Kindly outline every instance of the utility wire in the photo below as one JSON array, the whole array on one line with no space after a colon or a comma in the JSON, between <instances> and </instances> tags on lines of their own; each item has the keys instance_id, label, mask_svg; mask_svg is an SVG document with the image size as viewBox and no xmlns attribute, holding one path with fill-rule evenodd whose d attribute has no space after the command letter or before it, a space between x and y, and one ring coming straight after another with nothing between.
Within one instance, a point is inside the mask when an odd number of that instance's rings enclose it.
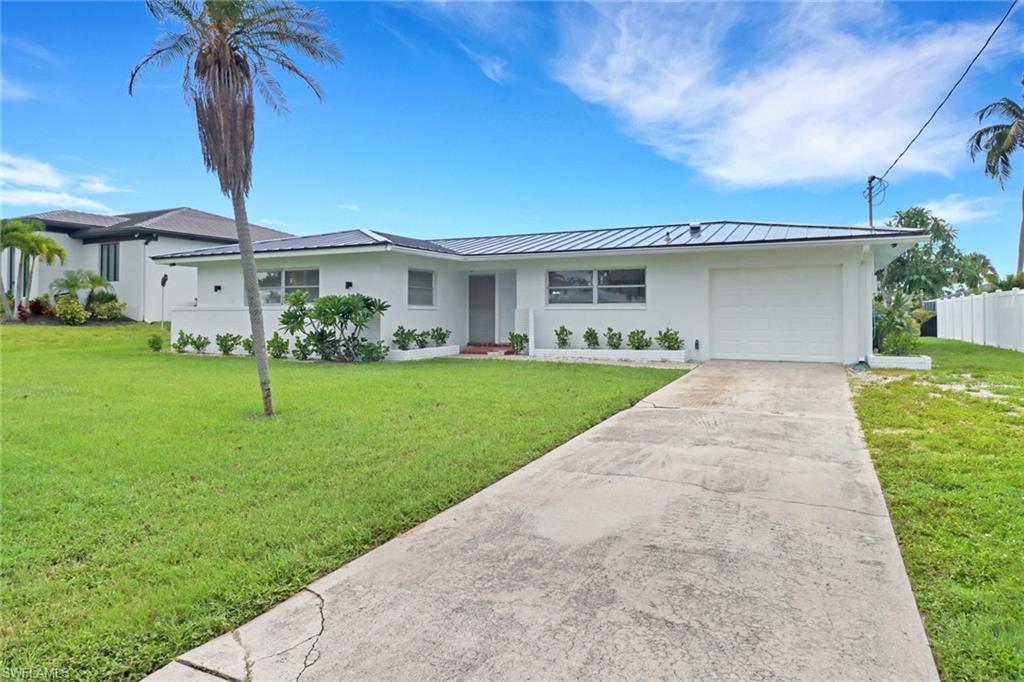
<instances>
[{"instance_id":1,"label":"utility wire","mask_svg":"<svg viewBox=\"0 0 1024 682\"><path fill-rule=\"evenodd\" d=\"M962 74L945 96L921 128L883 174L880 179L884 180L887 175L897 164L922 134L927 127L950 98L956 89L966 77L971 69L981 56L1020 0L1013 0L1007 10Z\"/></svg>"}]
</instances>

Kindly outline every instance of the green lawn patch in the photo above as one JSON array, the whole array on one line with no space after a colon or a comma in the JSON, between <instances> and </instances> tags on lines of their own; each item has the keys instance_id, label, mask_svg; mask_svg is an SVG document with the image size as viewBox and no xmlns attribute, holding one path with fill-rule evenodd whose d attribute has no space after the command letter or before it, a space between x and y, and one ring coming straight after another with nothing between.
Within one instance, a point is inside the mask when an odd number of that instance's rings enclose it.
<instances>
[{"instance_id":1,"label":"green lawn patch","mask_svg":"<svg viewBox=\"0 0 1024 682\"><path fill-rule=\"evenodd\" d=\"M2 593L2 668L60 670L66 680L134 679L161 666L177 654L250 619L308 583L470 495L679 376L680 371L578 364L452 360L409 363L354 365L271 362L277 418L261 418L254 363L247 357L200 357L150 352L144 344L153 326L79 327L2 327Z\"/></svg>"},{"instance_id":2,"label":"green lawn patch","mask_svg":"<svg viewBox=\"0 0 1024 682\"><path fill-rule=\"evenodd\" d=\"M888 503L907 569L944 680L1024 680L1024 354L949 340L923 339L922 353L932 356L934 369L928 373L892 371L853 376L854 403Z\"/></svg>"}]
</instances>

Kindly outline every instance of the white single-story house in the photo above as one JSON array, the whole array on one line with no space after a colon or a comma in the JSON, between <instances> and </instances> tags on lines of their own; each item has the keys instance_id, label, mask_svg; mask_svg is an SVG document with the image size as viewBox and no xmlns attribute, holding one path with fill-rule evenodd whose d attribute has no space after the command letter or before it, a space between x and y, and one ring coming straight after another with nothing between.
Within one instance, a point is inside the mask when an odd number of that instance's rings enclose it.
<instances>
[{"instance_id":1,"label":"white single-story house","mask_svg":"<svg viewBox=\"0 0 1024 682\"><path fill-rule=\"evenodd\" d=\"M127 304L125 316L135 320L154 321L161 319L161 278L168 273L165 309L194 304L197 296L197 279L195 268L173 268L151 260L153 256L190 249L237 243L235 220L186 207L178 208L109 215L67 210L54 210L20 217L21 220L38 220L46 225L46 234L67 250L67 261L48 266L39 262L31 282L23 282L24 294L30 298L49 292L50 284L67 270L87 270L99 273L110 280L119 300ZM18 255L14 249L6 249L0 257L3 285L8 292L15 288ZM269 239L290 235L280 231L253 225L253 239Z\"/></svg>"},{"instance_id":2,"label":"white single-story house","mask_svg":"<svg viewBox=\"0 0 1024 682\"><path fill-rule=\"evenodd\" d=\"M871 353L871 304L878 271L926 235L922 232L891 227L804 225L740 221L711 222L432 240L414 239L365 229L265 240L255 244L268 335L276 329L286 293L303 288L312 296L358 292L387 300L391 305L369 337L389 341L397 325L422 329L441 326L451 329L458 345L504 343L510 331L534 331L531 347L554 348L554 330L562 324L573 330L572 345L581 346L584 329L644 329L651 335L668 326L680 331L694 360L715 358L856 363ZM179 330L211 336L226 332L250 334L237 247L229 245L156 255L153 260L166 265L195 267L199 275L197 304L176 308L171 312L172 334Z\"/></svg>"}]
</instances>

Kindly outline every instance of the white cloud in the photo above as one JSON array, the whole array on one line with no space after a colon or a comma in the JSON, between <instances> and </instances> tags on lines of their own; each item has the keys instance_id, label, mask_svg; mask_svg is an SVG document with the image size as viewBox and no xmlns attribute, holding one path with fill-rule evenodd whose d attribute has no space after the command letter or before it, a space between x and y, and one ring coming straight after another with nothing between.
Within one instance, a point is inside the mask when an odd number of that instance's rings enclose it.
<instances>
[{"instance_id":1,"label":"white cloud","mask_svg":"<svg viewBox=\"0 0 1024 682\"><path fill-rule=\"evenodd\" d=\"M943 198L927 202L924 207L931 211L935 216L940 217L955 225L971 223L993 217L998 213L992 205L992 199L987 197L967 198L956 192Z\"/></svg>"},{"instance_id":2,"label":"white cloud","mask_svg":"<svg viewBox=\"0 0 1024 682\"><path fill-rule=\"evenodd\" d=\"M793 5L679 4L568 6L561 18L562 48L556 64L556 76L581 98L612 110L635 136L669 159L689 165L708 177L736 186L766 186L834 179L859 179L884 170L917 130L992 28L990 24L961 22L944 25L896 26L889 10L880 5L806 4ZM964 125L951 110L940 115L899 165L899 171L950 173L965 157ZM992 45L986 59L997 59L1012 50L1019 54L1019 41L1004 35Z\"/></svg>"},{"instance_id":3,"label":"white cloud","mask_svg":"<svg viewBox=\"0 0 1024 682\"><path fill-rule=\"evenodd\" d=\"M59 63L58 58L49 50L43 46L32 41L12 36L8 34L0 35L0 41L5 47L14 49L26 55L31 58L37 63L44 62L50 65L55 65Z\"/></svg>"},{"instance_id":4,"label":"white cloud","mask_svg":"<svg viewBox=\"0 0 1024 682\"><path fill-rule=\"evenodd\" d=\"M133 189L118 186L113 184L105 177L94 175L83 175L79 177L78 185L81 190L87 193L112 193L133 192Z\"/></svg>"},{"instance_id":5,"label":"white cloud","mask_svg":"<svg viewBox=\"0 0 1024 682\"><path fill-rule=\"evenodd\" d=\"M281 227L290 227L290 225L286 222L274 219L269 219L265 218L260 220L260 224L265 225L271 225Z\"/></svg>"},{"instance_id":6,"label":"white cloud","mask_svg":"<svg viewBox=\"0 0 1024 682\"><path fill-rule=\"evenodd\" d=\"M27 186L36 188L61 189L66 183L65 176L49 164L25 157L15 155L0 151L0 183Z\"/></svg>"},{"instance_id":7,"label":"white cloud","mask_svg":"<svg viewBox=\"0 0 1024 682\"><path fill-rule=\"evenodd\" d=\"M469 49L463 42L458 43L463 50L478 66L485 77L498 84L502 84L509 78L508 66L507 61L501 57L479 53Z\"/></svg>"},{"instance_id":8,"label":"white cloud","mask_svg":"<svg viewBox=\"0 0 1024 682\"><path fill-rule=\"evenodd\" d=\"M360 212L361 208L359 204L352 203L346 204L337 204L337 208L347 211L354 212Z\"/></svg>"},{"instance_id":9,"label":"white cloud","mask_svg":"<svg viewBox=\"0 0 1024 682\"><path fill-rule=\"evenodd\" d=\"M0 75L0 99L11 102L20 101L25 101L38 99L37 95L28 87L1 74Z\"/></svg>"},{"instance_id":10,"label":"white cloud","mask_svg":"<svg viewBox=\"0 0 1024 682\"><path fill-rule=\"evenodd\" d=\"M75 174L62 171L48 163L34 159L0 151L0 205L23 206L35 206L43 208L63 208L111 212L110 208L99 201L82 195L128 191L132 190L118 187L101 176Z\"/></svg>"},{"instance_id":11,"label":"white cloud","mask_svg":"<svg viewBox=\"0 0 1024 682\"><path fill-rule=\"evenodd\" d=\"M0 205L23 206L38 206L54 208L78 209L111 212L110 208L99 202L85 197L75 196L65 192L2 187L0 191Z\"/></svg>"}]
</instances>

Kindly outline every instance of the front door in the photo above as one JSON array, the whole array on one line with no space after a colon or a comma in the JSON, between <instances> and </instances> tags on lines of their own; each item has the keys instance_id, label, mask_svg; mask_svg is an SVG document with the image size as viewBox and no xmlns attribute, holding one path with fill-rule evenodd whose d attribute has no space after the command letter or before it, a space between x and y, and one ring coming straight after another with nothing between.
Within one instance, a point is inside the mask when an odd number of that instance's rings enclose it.
<instances>
[{"instance_id":1,"label":"front door","mask_svg":"<svg viewBox=\"0 0 1024 682\"><path fill-rule=\"evenodd\" d=\"M469 275L469 344L494 344L496 315L495 306L495 275Z\"/></svg>"}]
</instances>

